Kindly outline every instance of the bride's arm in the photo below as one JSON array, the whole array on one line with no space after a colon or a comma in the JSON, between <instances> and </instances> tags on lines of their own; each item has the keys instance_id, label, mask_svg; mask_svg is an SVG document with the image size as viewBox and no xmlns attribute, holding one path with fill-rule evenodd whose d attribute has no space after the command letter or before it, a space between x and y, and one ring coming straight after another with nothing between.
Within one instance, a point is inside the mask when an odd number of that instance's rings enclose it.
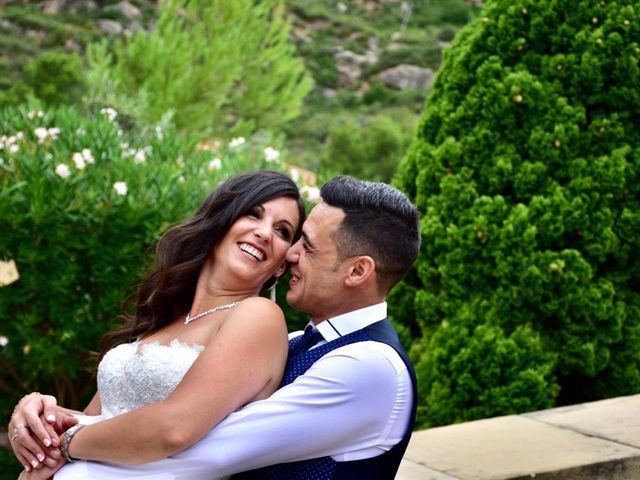
<instances>
[{"instance_id":1,"label":"bride's arm","mask_svg":"<svg viewBox=\"0 0 640 480\"><path fill-rule=\"evenodd\" d=\"M278 387L287 356L287 333L282 312L275 304L263 298L252 298L244 301L233 310L171 395L161 402L149 405L77 431L69 446L69 453L72 458L123 463L143 463L167 457L181 451L199 440L214 426L229 414L251 401L268 396Z\"/></svg>"}]
</instances>

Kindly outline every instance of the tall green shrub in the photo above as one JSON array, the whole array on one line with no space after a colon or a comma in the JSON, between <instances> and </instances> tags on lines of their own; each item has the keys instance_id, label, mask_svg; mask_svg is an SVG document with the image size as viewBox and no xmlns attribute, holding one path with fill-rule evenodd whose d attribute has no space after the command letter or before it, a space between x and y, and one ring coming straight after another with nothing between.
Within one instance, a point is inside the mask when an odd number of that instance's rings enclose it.
<instances>
[{"instance_id":1,"label":"tall green shrub","mask_svg":"<svg viewBox=\"0 0 640 480\"><path fill-rule=\"evenodd\" d=\"M224 0L162 0L159 6L159 17L154 29L149 33L143 31L119 38L111 48L106 40L89 46L87 53L89 63L88 84L90 89L89 100L99 104L108 104L136 118L153 124L170 113L178 130L204 135L213 133L222 136L245 134L261 129L276 129L299 114L302 100L311 88L311 79L305 72L302 60L295 57L293 44L288 41L290 23L283 15L283 10L278 0L239 0L231 2Z\"/></svg>"},{"instance_id":2,"label":"tall green shrub","mask_svg":"<svg viewBox=\"0 0 640 480\"><path fill-rule=\"evenodd\" d=\"M488 0L480 17L460 31L447 53L421 121L418 136L396 176L396 184L410 194L422 212L423 247L414 280L393 292L405 308L392 314L420 331L424 338L413 347L420 377L423 424L428 425L552 406L562 404L640 392L640 91L640 1L556 0L551 2ZM524 329L531 331L509 347L517 360L494 363L491 357L504 339L512 338ZM468 380L479 383L473 396L468 394ZM518 380L528 371L529 384ZM497 340L485 342L487 331ZM483 344L488 356L478 354Z\"/></svg>"},{"instance_id":3,"label":"tall green shrub","mask_svg":"<svg viewBox=\"0 0 640 480\"><path fill-rule=\"evenodd\" d=\"M255 168L280 168L274 159L278 153L268 143L238 138L227 144L197 148L167 125L153 129L151 134L143 136L137 127L123 133L112 109L88 117L69 107L45 111L18 109L0 109L0 260L14 260L20 275L19 280L0 289L0 416L6 418L15 402L27 392L36 390L55 394L64 405L81 407L94 388L88 351L97 350L101 336L112 328L121 303L144 273L151 259L153 244L168 227L192 214L208 192L229 175Z\"/></svg>"}]
</instances>

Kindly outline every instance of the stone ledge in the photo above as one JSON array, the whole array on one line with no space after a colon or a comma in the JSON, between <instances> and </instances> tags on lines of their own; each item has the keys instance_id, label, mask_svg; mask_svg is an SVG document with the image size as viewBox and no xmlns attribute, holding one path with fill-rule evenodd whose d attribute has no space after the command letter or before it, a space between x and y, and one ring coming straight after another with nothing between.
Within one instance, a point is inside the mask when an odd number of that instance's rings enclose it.
<instances>
[{"instance_id":1,"label":"stone ledge","mask_svg":"<svg viewBox=\"0 0 640 480\"><path fill-rule=\"evenodd\" d=\"M397 476L397 480L597 480L640 480L640 395L635 395L519 415L500 417L429 429L414 433Z\"/></svg>"}]
</instances>

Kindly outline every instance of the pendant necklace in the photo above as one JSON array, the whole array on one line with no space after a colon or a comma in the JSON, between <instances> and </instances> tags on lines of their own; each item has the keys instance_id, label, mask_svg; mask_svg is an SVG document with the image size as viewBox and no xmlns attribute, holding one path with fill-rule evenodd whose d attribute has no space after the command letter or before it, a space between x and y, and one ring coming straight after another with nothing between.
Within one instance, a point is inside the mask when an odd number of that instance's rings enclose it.
<instances>
[{"instance_id":1,"label":"pendant necklace","mask_svg":"<svg viewBox=\"0 0 640 480\"><path fill-rule=\"evenodd\" d=\"M215 312L223 310L232 308L239 304L239 301L235 301L230 303L225 304L215 307L191 317L190 313L187 314L184 320L184 324L186 325L193 321Z\"/></svg>"}]
</instances>

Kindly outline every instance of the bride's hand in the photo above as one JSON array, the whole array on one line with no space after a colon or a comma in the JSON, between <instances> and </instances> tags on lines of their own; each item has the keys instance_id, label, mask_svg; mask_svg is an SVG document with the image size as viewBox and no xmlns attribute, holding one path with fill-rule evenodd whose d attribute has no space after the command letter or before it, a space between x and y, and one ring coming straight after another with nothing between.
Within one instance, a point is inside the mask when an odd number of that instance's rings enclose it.
<instances>
[{"instance_id":1,"label":"bride's hand","mask_svg":"<svg viewBox=\"0 0 640 480\"><path fill-rule=\"evenodd\" d=\"M57 448L60 442L57 434L52 424L62 424L54 412L57 403L55 397L33 393L22 398L15 409L8 426L8 435L11 447L16 457L22 464L27 472L37 467L42 463L49 466L55 466L60 457Z\"/></svg>"}]
</instances>

